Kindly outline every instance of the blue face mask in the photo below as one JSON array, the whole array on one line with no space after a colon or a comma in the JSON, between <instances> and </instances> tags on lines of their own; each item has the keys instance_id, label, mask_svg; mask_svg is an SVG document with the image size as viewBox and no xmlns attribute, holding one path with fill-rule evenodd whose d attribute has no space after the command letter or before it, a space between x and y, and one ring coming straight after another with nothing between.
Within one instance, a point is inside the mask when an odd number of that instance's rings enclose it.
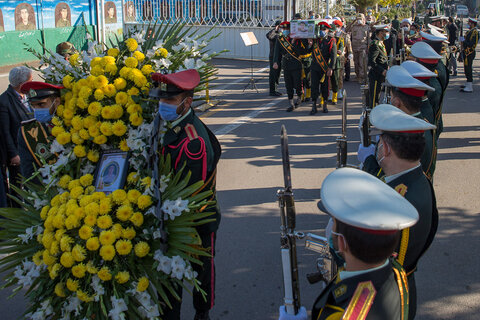
<instances>
[{"instance_id":1,"label":"blue face mask","mask_svg":"<svg viewBox=\"0 0 480 320\"><path fill-rule=\"evenodd\" d=\"M326 32L324 30L320 30L319 32L319 36L320 38L324 38L326 36Z\"/></svg>"},{"instance_id":2,"label":"blue face mask","mask_svg":"<svg viewBox=\"0 0 480 320\"><path fill-rule=\"evenodd\" d=\"M34 118L40 122L43 123L47 123L51 121L53 116L50 113L50 108L43 108L39 109L34 109Z\"/></svg>"},{"instance_id":3,"label":"blue face mask","mask_svg":"<svg viewBox=\"0 0 480 320\"><path fill-rule=\"evenodd\" d=\"M385 40L389 39L390 35L388 32L385 36Z\"/></svg>"},{"instance_id":4,"label":"blue face mask","mask_svg":"<svg viewBox=\"0 0 480 320\"><path fill-rule=\"evenodd\" d=\"M285 30L282 32L285 37L287 37L289 35L290 31L289 30Z\"/></svg>"},{"instance_id":5,"label":"blue face mask","mask_svg":"<svg viewBox=\"0 0 480 320\"><path fill-rule=\"evenodd\" d=\"M163 119L167 121L174 121L179 118L180 115L176 113L178 106L170 104L160 101L159 104L159 109L158 111L162 119ZM185 100L185 99L178 105L182 105Z\"/></svg>"},{"instance_id":6,"label":"blue face mask","mask_svg":"<svg viewBox=\"0 0 480 320\"><path fill-rule=\"evenodd\" d=\"M415 33L415 31L413 30L411 30L409 31L410 35L414 35Z\"/></svg>"}]
</instances>

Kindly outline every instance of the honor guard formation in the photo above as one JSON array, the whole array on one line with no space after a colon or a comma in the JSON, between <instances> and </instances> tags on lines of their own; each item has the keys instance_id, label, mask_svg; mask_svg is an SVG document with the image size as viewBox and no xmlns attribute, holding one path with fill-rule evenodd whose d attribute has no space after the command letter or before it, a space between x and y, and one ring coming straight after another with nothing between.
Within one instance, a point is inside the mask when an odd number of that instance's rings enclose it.
<instances>
[{"instance_id":1,"label":"honor guard formation","mask_svg":"<svg viewBox=\"0 0 480 320\"><path fill-rule=\"evenodd\" d=\"M208 320L215 304L216 276L216 242L221 216L216 189L217 168L222 152L220 141L194 110L195 92L207 82L205 72L190 68L153 70L151 65L136 68L148 55L170 57L166 49L159 47L143 53L129 48L134 39L120 49L111 48L100 57L92 58L92 74L73 85L67 76L57 83L33 81L33 72L27 67L14 67L9 74L9 87L0 97L0 114L2 159L0 207L18 207L29 192L41 192L36 184L44 186L51 167L67 168L73 177L90 168L92 172L74 180L67 174L55 178L61 193L36 208L47 230L36 238L46 249L33 251L52 280L74 264L81 276L53 285L56 299L65 296L65 291L77 293L67 305L100 300L99 279L91 298L78 284L85 275L112 282L115 293L98 318L129 319L145 318L181 320L183 289L191 290L195 320ZM457 77L457 61L463 62L466 80L459 90L466 96L473 92L473 66L478 38L476 18L458 19L436 15L432 9L421 20L412 8L412 19L395 16L391 21L370 9L357 13L348 22L344 17L318 16L311 10L306 20L297 12L290 21L278 20L266 35L269 45L269 96L281 97L280 80L282 69L289 115L296 115L307 105L305 112L317 119L329 111L329 105L342 105L342 136L337 139L337 166L322 182L317 206L320 212L330 217L323 236L297 231L286 126L281 128L281 149L285 187L277 192L281 218L281 249L284 300L279 309L279 320L325 320L346 319L413 320L417 314L417 267L435 239L439 222L434 182L440 135L443 130L442 110L450 77ZM347 94L343 81L358 81L362 104L358 136L357 165L347 165ZM306 247L318 253L317 272L307 276L310 283L321 282L322 288L314 301L300 301L296 242L306 238ZM133 287L119 287L135 276L120 263L114 269L107 266L109 248L119 255L135 236L142 237L127 250L151 260L137 268L155 267L151 280L136 279ZM73 66L83 57L70 41L56 45L56 55L64 65ZM131 163L142 160L132 173L112 161L110 166L100 167L113 151L108 151L110 137L117 138L115 150ZM150 214L160 226L158 230L121 227L123 222L140 226ZM101 217L103 199L108 199L107 211L116 206L116 215ZM117 291L137 297L139 304L120 301ZM49 315L46 307L42 314L47 319L70 319L67 313ZM99 184L92 183L100 178L102 188L118 183L118 190L98 192ZM100 247L88 244L101 241L100 258L87 259ZM7 199L3 181L8 175L11 197ZM73 242L78 233L88 251ZM125 185L134 185L142 190L123 191ZM145 307L149 303L161 304L163 309ZM145 250L150 232L155 241ZM144 169L150 170L147 177L136 176ZM95 259L102 262L98 270L91 264ZM117 56L126 52L132 56L114 60ZM95 311L88 311L88 319L96 319ZM84 159L74 168L69 161ZM105 241L107 232L111 232L112 242ZM93 223L87 223L89 215L95 215ZM97 239L91 233L102 228ZM352 64L356 78L349 77ZM195 211L196 217L187 217L190 210ZM140 138L148 141L137 148ZM66 251L60 257L51 252ZM71 22L61 20L65 29ZM174 277L176 282L160 282ZM84 221L86 226L73 233ZM88 161L99 165L89 168ZM178 193L177 199L165 198ZM17 276L24 269L14 269ZM112 218L122 221L113 225ZM71 141L76 147L65 147ZM281 272L276 265L272 272ZM130 12L136 13L132 2Z\"/></svg>"}]
</instances>

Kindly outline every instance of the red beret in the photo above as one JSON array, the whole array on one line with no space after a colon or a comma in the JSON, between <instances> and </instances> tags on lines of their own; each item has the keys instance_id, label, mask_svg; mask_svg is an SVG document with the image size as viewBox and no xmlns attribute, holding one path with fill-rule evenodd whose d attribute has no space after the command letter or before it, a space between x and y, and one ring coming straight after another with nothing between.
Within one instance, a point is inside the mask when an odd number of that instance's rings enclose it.
<instances>
[{"instance_id":1,"label":"red beret","mask_svg":"<svg viewBox=\"0 0 480 320\"><path fill-rule=\"evenodd\" d=\"M183 71L169 74L155 73L151 74L152 80L160 83L164 83L168 85L172 85L176 87L182 91L188 91L193 90L197 87L200 82L200 75L196 69L191 69Z\"/></svg>"},{"instance_id":2,"label":"red beret","mask_svg":"<svg viewBox=\"0 0 480 320\"><path fill-rule=\"evenodd\" d=\"M290 22L288 21L284 21L278 26L283 27L290 27Z\"/></svg>"},{"instance_id":3,"label":"red beret","mask_svg":"<svg viewBox=\"0 0 480 320\"><path fill-rule=\"evenodd\" d=\"M342 27L343 26L343 22L340 20L335 20L332 22L338 26Z\"/></svg>"},{"instance_id":4,"label":"red beret","mask_svg":"<svg viewBox=\"0 0 480 320\"><path fill-rule=\"evenodd\" d=\"M322 21L317 24L319 26L324 26L329 29L331 29L331 25L329 25L326 21Z\"/></svg>"}]
</instances>

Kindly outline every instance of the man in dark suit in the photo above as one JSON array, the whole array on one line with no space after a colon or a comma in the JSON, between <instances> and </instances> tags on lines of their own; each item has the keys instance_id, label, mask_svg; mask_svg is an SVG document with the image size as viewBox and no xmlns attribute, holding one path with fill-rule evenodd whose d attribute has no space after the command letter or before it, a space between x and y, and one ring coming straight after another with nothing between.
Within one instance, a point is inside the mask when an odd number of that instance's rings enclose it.
<instances>
[{"instance_id":1,"label":"man in dark suit","mask_svg":"<svg viewBox=\"0 0 480 320\"><path fill-rule=\"evenodd\" d=\"M6 169L2 173L6 179L8 170L9 182L14 185L19 186L17 179L20 172L20 165L21 161L18 150L17 136L22 122L32 118L33 114L26 98L20 91L21 86L26 82L31 81L33 77L32 71L28 67L20 66L12 69L9 74L9 87L0 97L0 128L2 136L5 141L7 150L7 160Z\"/></svg>"}]
</instances>

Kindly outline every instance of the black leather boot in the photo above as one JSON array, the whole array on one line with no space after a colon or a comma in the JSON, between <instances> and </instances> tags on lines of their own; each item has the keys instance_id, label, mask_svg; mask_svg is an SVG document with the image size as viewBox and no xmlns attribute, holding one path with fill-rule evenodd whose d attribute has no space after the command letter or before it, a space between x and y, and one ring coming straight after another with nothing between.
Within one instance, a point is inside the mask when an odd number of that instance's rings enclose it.
<instances>
[{"instance_id":1,"label":"black leather boot","mask_svg":"<svg viewBox=\"0 0 480 320\"><path fill-rule=\"evenodd\" d=\"M288 107L286 111L288 112L292 112L295 108L295 105L293 99L289 99L290 106Z\"/></svg>"},{"instance_id":2,"label":"black leather boot","mask_svg":"<svg viewBox=\"0 0 480 320\"><path fill-rule=\"evenodd\" d=\"M323 105L323 111L322 109L323 113L328 113L327 105L326 101Z\"/></svg>"},{"instance_id":3,"label":"black leather boot","mask_svg":"<svg viewBox=\"0 0 480 320\"><path fill-rule=\"evenodd\" d=\"M310 115L313 115L317 113L317 100L313 100L312 109L310 112Z\"/></svg>"}]
</instances>

